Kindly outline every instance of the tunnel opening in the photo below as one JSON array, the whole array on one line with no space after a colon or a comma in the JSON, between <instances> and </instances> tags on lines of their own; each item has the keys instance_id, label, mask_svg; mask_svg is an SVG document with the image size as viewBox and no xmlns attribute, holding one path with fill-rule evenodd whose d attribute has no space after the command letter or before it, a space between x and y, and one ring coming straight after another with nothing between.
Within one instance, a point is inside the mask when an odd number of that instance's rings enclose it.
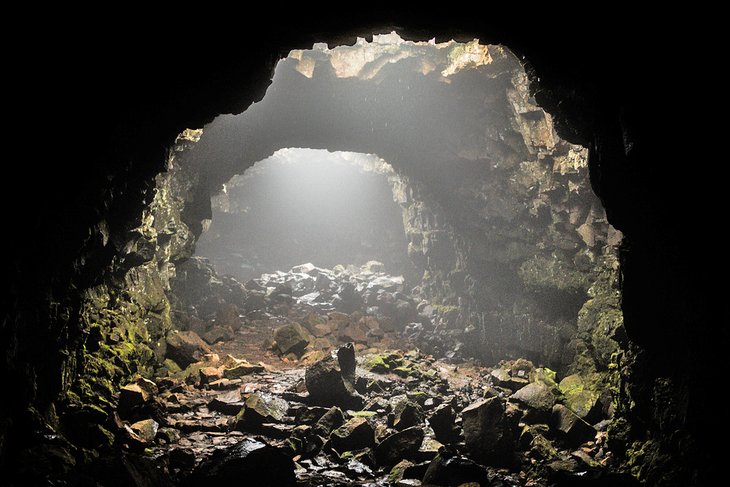
<instances>
[{"instance_id":1,"label":"tunnel opening","mask_svg":"<svg viewBox=\"0 0 730 487\"><path fill-rule=\"evenodd\" d=\"M609 388L615 374L622 324L617 287L616 247L621 235L611 228L588 180L587 149L562 140L530 92L523 65L506 47L467 43L407 42L394 33L333 48L321 44L308 51L294 51L279 63L267 95L239 116L221 116L203 129L183 132L170 158L167 184L171 195L180 197L179 219L185 226L187 250L175 263L168 293L172 320L165 338L164 363L155 373L190 385L174 397L185 404L202 394L207 406L183 414L171 413L166 422L198 430L223 427L235 433L216 443L203 434L194 445L201 451L190 465L178 466L177 474L207 477L231 458L210 456L224 444L233 455L242 436L258 435L270 442L288 438L300 485L380 483L401 460L415 465L409 477L420 481L466 474L442 469L444 447L481 467L466 476L487 476L490 468L507 468L506 483L579 477L589 471L599 476L623 475L612 470L605 436L615 405ZM334 467L332 455L352 454L347 464ZM337 418L332 428L318 429L330 414ZM567 458L565 466L551 472L549 462Z\"/></svg>"},{"instance_id":2,"label":"tunnel opening","mask_svg":"<svg viewBox=\"0 0 730 487\"><path fill-rule=\"evenodd\" d=\"M240 115L222 115L203 128L184 130L168 154L166 173L158 175L138 227L129 229L116 257L114 278L85 290L78 317L85 330L79 376L68 387L61 428L85 449L111 442L136 455L134 468L182 485L243 477L263 485L403 485L501 482L505 485L551 485L589 480L634 482L615 467L607 438L616 405L612 391L625 341L619 300L616 246L622 236L609 225L588 178L587 149L559 138L550 116L537 104L522 62L504 46L449 42L410 42L393 33L334 48L319 43L310 50L293 51L278 63L268 94ZM307 220L296 213L322 213L320 185L335 177L325 188L342 195L325 206L341 211L336 219ZM298 151L340 168L336 176L321 176L310 166L285 163ZM378 178L379 203L369 206L357 194ZM102 416L90 404L115 409L104 423L85 420ZM106 247L111 232L104 221L98 224L99 244ZM332 231L342 227L357 228L358 239ZM343 184L356 172L358 184ZM320 240L302 238L311 230Z\"/></svg>"}]
</instances>

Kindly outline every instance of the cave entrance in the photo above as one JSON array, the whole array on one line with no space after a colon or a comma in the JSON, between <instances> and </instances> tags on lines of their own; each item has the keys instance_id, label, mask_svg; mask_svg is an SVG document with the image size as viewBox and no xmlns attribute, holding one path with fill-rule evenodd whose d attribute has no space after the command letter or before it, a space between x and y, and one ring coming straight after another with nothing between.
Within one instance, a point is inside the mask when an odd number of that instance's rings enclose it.
<instances>
[{"instance_id":1,"label":"cave entrance","mask_svg":"<svg viewBox=\"0 0 730 487\"><path fill-rule=\"evenodd\" d=\"M205 433L184 440L199 447L205 459L220 445L240 445L240 436L260 435L273 441L287 438L286 454L300 462L296 474L301 485L351 485L383 478L402 459L428 462L439 472L438 448L451 444L480 464L502 467L541 480L546 462L571 457L569 452L582 446L581 454L564 464L578 472L597 467L608 455L601 439L613 409L608 387L617 368L622 321L617 286L618 269L615 246L621 236L610 227L588 180L587 149L560 139L548 114L536 104L523 63L505 47L470 43L407 42L394 33L333 48L316 44L312 50L294 51L278 63L267 95L240 115L222 115L201 130L184 131L171 154L168 174L162 177L155 208L167 234L158 241L174 270L170 280L171 329L158 351L167 360L156 372L179 386L168 422L188 431L236 430L223 438ZM206 478L225 468L213 462L197 464L194 474ZM418 478L431 481L421 463Z\"/></svg>"},{"instance_id":2,"label":"cave entrance","mask_svg":"<svg viewBox=\"0 0 730 487\"><path fill-rule=\"evenodd\" d=\"M379 261L390 274L409 276L412 283L418 277L408 257L402 209L394 200L398 179L391 166L374 155L295 148L280 150L225 183L224 189L212 199L212 218L196 244L196 255L208 258L219 274L231 275L243 283L269 272L286 271L298 265L308 263L324 268L352 265L359 267L371 261Z\"/></svg>"}]
</instances>

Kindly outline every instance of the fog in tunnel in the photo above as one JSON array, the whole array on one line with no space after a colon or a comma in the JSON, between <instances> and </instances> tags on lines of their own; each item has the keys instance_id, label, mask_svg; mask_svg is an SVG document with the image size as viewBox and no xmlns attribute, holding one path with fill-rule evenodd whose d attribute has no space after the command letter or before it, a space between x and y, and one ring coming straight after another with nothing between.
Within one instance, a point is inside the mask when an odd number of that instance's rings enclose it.
<instances>
[{"instance_id":1,"label":"fog in tunnel","mask_svg":"<svg viewBox=\"0 0 730 487\"><path fill-rule=\"evenodd\" d=\"M222 192L212 198L213 220L197 242L196 255L208 257L218 273L231 275L243 282L267 272L278 270L285 271L296 265L310 262L317 266L331 268L339 264L360 266L371 260L381 261L390 274L404 274L413 267L408 262L406 237L403 225L403 211L393 198L392 184L393 170L388 164L373 155L305 149L281 149L226 183Z\"/></svg>"}]
</instances>

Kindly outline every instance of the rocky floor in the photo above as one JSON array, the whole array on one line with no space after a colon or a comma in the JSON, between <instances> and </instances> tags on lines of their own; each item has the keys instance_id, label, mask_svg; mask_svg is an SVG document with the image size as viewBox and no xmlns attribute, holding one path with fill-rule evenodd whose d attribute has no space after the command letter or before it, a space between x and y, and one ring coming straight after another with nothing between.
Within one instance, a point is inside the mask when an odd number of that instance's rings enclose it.
<instances>
[{"instance_id":1,"label":"rocky floor","mask_svg":"<svg viewBox=\"0 0 730 487\"><path fill-rule=\"evenodd\" d=\"M237 319L225 319L226 303L204 327L201 317L187 316L187 322L200 326L168 336L167 361L154 381L142 378L122 388L116 419L123 450L144 457L174 485L188 485L247 480L246 485L301 486L389 485L396 486L477 486L632 485L632 478L614 471L608 431L612 409L610 395L597 390L589 377L563 376L521 358L487 367L449 357L436 358L414 348L413 335L433 327L438 317L433 307L405 295L402 279L384 274L375 262L356 272L344 268L331 271L305 265L245 284L247 300L258 300L259 306L242 305Z\"/></svg>"}]
</instances>

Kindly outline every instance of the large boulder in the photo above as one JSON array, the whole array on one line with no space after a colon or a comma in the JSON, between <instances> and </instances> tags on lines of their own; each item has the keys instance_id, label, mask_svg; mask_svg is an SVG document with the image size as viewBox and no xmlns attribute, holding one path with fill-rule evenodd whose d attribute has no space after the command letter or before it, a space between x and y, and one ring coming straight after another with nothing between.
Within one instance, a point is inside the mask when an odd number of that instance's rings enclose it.
<instances>
[{"instance_id":1,"label":"large boulder","mask_svg":"<svg viewBox=\"0 0 730 487\"><path fill-rule=\"evenodd\" d=\"M450 404L443 404L435 408L428 420L429 424L433 430L437 440L445 444L459 441L460 431L456 424L456 414L453 408Z\"/></svg>"},{"instance_id":2,"label":"large boulder","mask_svg":"<svg viewBox=\"0 0 730 487\"><path fill-rule=\"evenodd\" d=\"M166 356L176 362L182 369L193 363L200 361L206 353L211 353L211 349L206 342L202 340L198 334L192 331L179 331L173 330L166 337L167 349Z\"/></svg>"},{"instance_id":3,"label":"large boulder","mask_svg":"<svg viewBox=\"0 0 730 487\"><path fill-rule=\"evenodd\" d=\"M375 444L375 431L366 418L356 417L349 420L331 433L329 440L330 447L339 453L373 447Z\"/></svg>"},{"instance_id":4,"label":"large boulder","mask_svg":"<svg viewBox=\"0 0 730 487\"><path fill-rule=\"evenodd\" d=\"M316 405L325 406L337 406L349 409L362 409L363 399L355 389L355 368L354 349L350 343L348 346L342 347L338 350L338 359L336 360L330 355L312 365L305 371L305 384L310 397L310 402Z\"/></svg>"},{"instance_id":5,"label":"large boulder","mask_svg":"<svg viewBox=\"0 0 730 487\"><path fill-rule=\"evenodd\" d=\"M309 339L304 329L297 323L290 323L277 328L274 332L274 341L275 339L277 349L282 356L290 353L300 356L303 354L304 350L309 343Z\"/></svg>"},{"instance_id":6,"label":"large boulder","mask_svg":"<svg viewBox=\"0 0 730 487\"><path fill-rule=\"evenodd\" d=\"M282 451L261 441L251 438L246 438L234 446L224 449L215 451L211 457L200 464L189 478L182 482L182 486L215 485L240 485L242 481L247 485L268 485L280 487L297 487L293 461Z\"/></svg>"},{"instance_id":7,"label":"large boulder","mask_svg":"<svg viewBox=\"0 0 730 487\"><path fill-rule=\"evenodd\" d=\"M556 404L552 410L552 422L554 427L565 442L570 446L578 446L585 442L594 438L597 432L593 427L564 405Z\"/></svg>"},{"instance_id":8,"label":"large boulder","mask_svg":"<svg viewBox=\"0 0 730 487\"><path fill-rule=\"evenodd\" d=\"M535 382L526 385L510 396L510 400L518 403L526 409L526 413L523 418L526 423L545 423L550 417L553 405L556 403L557 398L551 387L542 382Z\"/></svg>"},{"instance_id":9,"label":"large boulder","mask_svg":"<svg viewBox=\"0 0 730 487\"><path fill-rule=\"evenodd\" d=\"M422 428L414 426L398 432L385 438L375 449L375 454L378 465L384 467L390 467L404 459L411 459L415 458L424 439L424 432Z\"/></svg>"},{"instance_id":10,"label":"large boulder","mask_svg":"<svg viewBox=\"0 0 730 487\"><path fill-rule=\"evenodd\" d=\"M274 423L281 422L284 418L288 409L288 404L285 400L272 396L261 393L255 393L248 396L243 407L237 415L234 425L235 429L242 431L259 426L264 423Z\"/></svg>"},{"instance_id":11,"label":"large boulder","mask_svg":"<svg viewBox=\"0 0 730 487\"><path fill-rule=\"evenodd\" d=\"M513 419L507 415L505 404L499 397L490 397L471 404L462 411L462 425L468 453L471 458L481 464L500 466L509 466L514 462L515 440L513 432Z\"/></svg>"},{"instance_id":12,"label":"large boulder","mask_svg":"<svg viewBox=\"0 0 730 487\"><path fill-rule=\"evenodd\" d=\"M491 486L489 473L484 467L469 459L458 455L447 449L443 449L431 462L422 480L422 485L436 485L444 487L456 487L467 484L472 485Z\"/></svg>"},{"instance_id":13,"label":"large boulder","mask_svg":"<svg viewBox=\"0 0 730 487\"><path fill-rule=\"evenodd\" d=\"M564 405L579 417L590 423L597 422L602 415L599 400L601 393L596 386L595 381L590 381L578 374L574 374L564 378L559 384L560 391L564 394Z\"/></svg>"}]
</instances>

